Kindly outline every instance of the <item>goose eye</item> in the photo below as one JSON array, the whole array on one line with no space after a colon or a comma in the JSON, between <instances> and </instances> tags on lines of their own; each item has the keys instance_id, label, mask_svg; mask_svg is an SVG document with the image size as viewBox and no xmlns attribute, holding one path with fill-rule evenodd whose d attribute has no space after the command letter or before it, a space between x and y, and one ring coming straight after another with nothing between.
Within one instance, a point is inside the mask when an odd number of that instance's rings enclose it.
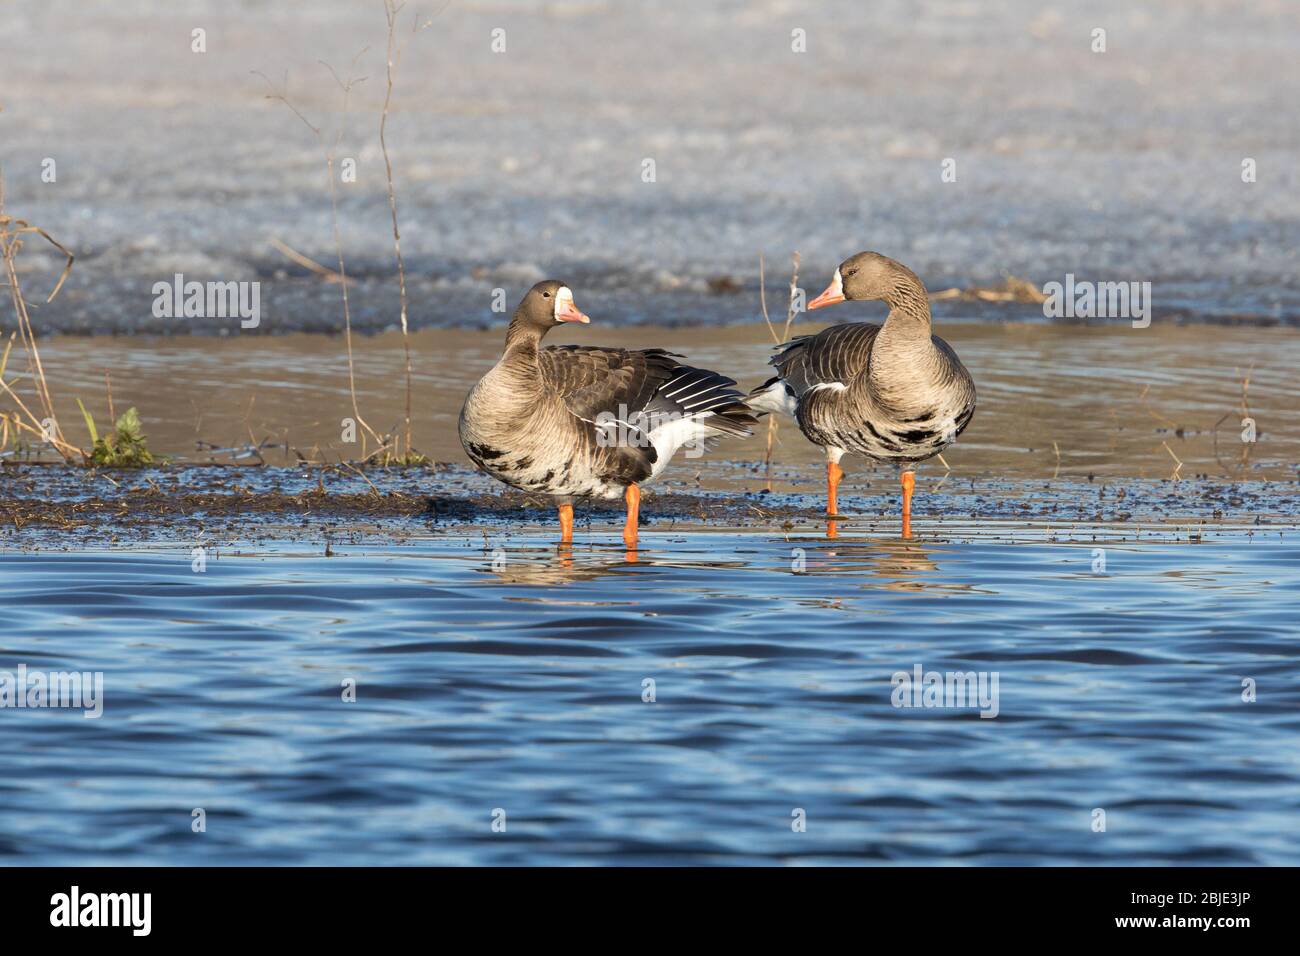
<instances>
[{"instance_id":1,"label":"goose eye","mask_svg":"<svg viewBox=\"0 0 1300 956\"><path fill-rule=\"evenodd\" d=\"M551 293L549 292L543 292L543 297L547 297L547 298L551 297Z\"/></svg>"},{"instance_id":2,"label":"goose eye","mask_svg":"<svg viewBox=\"0 0 1300 956\"><path fill-rule=\"evenodd\" d=\"M844 275L846 277L850 277L856 274L857 269L855 268L847 271Z\"/></svg>"}]
</instances>

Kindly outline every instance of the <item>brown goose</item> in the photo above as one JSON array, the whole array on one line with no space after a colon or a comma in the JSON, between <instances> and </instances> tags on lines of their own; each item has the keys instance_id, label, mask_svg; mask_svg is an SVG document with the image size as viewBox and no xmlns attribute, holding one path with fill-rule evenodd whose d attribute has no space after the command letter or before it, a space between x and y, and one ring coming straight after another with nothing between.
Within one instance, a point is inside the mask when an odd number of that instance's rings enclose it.
<instances>
[{"instance_id":1,"label":"brown goose","mask_svg":"<svg viewBox=\"0 0 1300 956\"><path fill-rule=\"evenodd\" d=\"M572 541L573 497L625 498L628 507L623 539L631 547L638 538L639 484L657 478L680 447L710 449L722 435L749 436L756 421L734 381L714 372L681 364L675 355L662 349L631 350L580 346L539 347L544 335L559 322L590 322L575 306L570 289L559 281L540 281L526 294L512 316L502 357L469 392L459 419L459 435L468 456L485 472L515 488L556 497L563 542Z\"/></svg>"},{"instance_id":2,"label":"brown goose","mask_svg":"<svg viewBox=\"0 0 1300 956\"><path fill-rule=\"evenodd\" d=\"M796 418L806 438L825 449L828 463L828 516L837 515L837 487L844 473L838 462L846 451L893 464L900 469L903 494L902 536L910 537L911 498L916 478L910 466L938 454L966 428L974 413L976 397L973 381L952 347L932 333L928 294L921 280L905 266L876 252L862 252L842 262L826 290L807 305L809 311L848 300L884 300L890 309L883 325L856 323L833 326L814 335L798 337L780 347L770 362L779 373L748 396L755 410L784 412Z\"/></svg>"}]
</instances>

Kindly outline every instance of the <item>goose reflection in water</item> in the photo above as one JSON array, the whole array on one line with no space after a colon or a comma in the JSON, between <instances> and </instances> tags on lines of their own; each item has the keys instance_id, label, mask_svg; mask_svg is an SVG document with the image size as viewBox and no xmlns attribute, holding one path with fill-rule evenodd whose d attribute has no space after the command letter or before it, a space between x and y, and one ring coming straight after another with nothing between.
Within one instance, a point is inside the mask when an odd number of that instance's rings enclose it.
<instances>
[{"instance_id":1,"label":"goose reflection in water","mask_svg":"<svg viewBox=\"0 0 1300 956\"><path fill-rule=\"evenodd\" d=\"M484 563L478 570L501 584L543 587L591 582L622 574L628 586L642 589L652 584L655 574L667 568L711 573L723 570L750 571L770 575L773 571L788 572L793 577L842 578L856 589L864 588L936 594L976 591L975 584L956 581L941 567L942 547L921 545L914 539L839 540L829 546L822 538L774 538L728 557L712 547L713 536L699 536L685 549L674 549L671 539L662 546L631 548L592 545L583 547L530 545L484 551ZM766 593L773 592L771 583L751 579L754 587ZM798 597L799 587L795 584L787 596Z\"/></svg>"},{"instance_id":2,"label":"goose reflection in water","mask_svg":"<svg viewBox=\"0 0 1300 956\"><path fill-rule=\"evenodd\" d=\"M934 594L975 592L981 590L975 584L953 580L950 573L940 574L952 570L940 566L945 549L935 546L924 546L915 539L890 538L863 540L840 540L828 545L819 538L810 538L804 546L793 538L790 543L803 552L801 574L822 577L842 577L863 588Z\"/></svg>"},{"instance_id":3,"label":"goose reflection in water","mask_svg":"<svg viewBox=\"0 0 1300 956\"><path fill-rule=\"evenodd\" d=\"M523 547L485 552L485 565L481 570L496 577L499 583L544 586L593 581L611 575L633 571L652 573L656 567L705 570L744 569L751 566L742 560L721 560L711 557L707 560L693 560L687 555L675 554L671 556L655 548L623 547L603 548L598 545L575 550L570 543L548 547Z\"/></svg>"}]
</instances>

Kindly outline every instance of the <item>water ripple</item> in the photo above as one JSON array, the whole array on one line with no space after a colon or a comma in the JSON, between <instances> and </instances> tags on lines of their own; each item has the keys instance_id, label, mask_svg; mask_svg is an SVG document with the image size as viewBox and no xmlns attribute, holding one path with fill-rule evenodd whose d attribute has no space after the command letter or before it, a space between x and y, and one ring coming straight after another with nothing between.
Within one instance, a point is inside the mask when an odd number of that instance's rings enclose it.
<instances>
[{"instance_id":1,"label":"water ripple","mask_svg":"<svg viewBox=\"0 0 1300 956\"><path fill-rule=\"evenodd\" d=\"M1300 752L1297 747L1300 570L1290 543L1231 536L1193 546L1156 542L1115 546L1105 575L1090 574L1091 548L1020 532L1016 545L972 534L966 542L825 541L723 533L677 533L632 553L598 542L563 551L530 536L494 542L506 559L455 535L387 547L339 546L331 559L269 544L223 554L195 575L187 549L0 555L0 671L102 671L104 713L97 721L69 709L0 708L0 755L10 769L1 785L0 859L18 863L724 863L1247 864L1300 862ZM895 689L916 670L997 675L996 718L977 699L939 708ZM206 832L192 831L194 809L205 810ZM793 573L792 548L803 550L804 573Z\"/></svg>"}]
</instances>

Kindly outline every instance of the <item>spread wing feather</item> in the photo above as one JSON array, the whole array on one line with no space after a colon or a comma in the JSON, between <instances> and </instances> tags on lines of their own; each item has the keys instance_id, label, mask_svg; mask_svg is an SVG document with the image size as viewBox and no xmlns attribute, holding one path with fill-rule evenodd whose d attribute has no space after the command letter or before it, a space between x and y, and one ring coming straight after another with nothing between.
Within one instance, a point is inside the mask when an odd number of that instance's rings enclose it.
<instances>
[{"instance_id":1,"label":"spread wing feather","mask_svg":"<svg viewBox=\"0 0 1300 956\"><path fill-rule=\"evenodd\" d=\"M545 383L562 397L565 404L574 415L588 422L595 422L602 413L620 416L637 412L649 403L658 389L673 378L673 371L680 366L675 354L662 349L631 350L576 346L558 346L543 349L539 354L539 362Z\"/></svg>"},{"instance_id":2,"label":"spread wing feather","mask_svg":"<svg viewBox=\"0 0 1300 956\"><path fill-rule=\"evenodd\" d=\"M570 413L587 424L583 434L604 452L612 475L626 481L644 480L659 456L649 438L657 423L691 416L724 433L745 436L756 421L733 380L712 371L690 367L677 361L681 356L662 349L631 350L581 346L555 346L539 351L539 363L546 386L560 396ZM617 443L596 439L601 427L612 428L610 438L619 437Z\"/></svg>"}]
</instances>

